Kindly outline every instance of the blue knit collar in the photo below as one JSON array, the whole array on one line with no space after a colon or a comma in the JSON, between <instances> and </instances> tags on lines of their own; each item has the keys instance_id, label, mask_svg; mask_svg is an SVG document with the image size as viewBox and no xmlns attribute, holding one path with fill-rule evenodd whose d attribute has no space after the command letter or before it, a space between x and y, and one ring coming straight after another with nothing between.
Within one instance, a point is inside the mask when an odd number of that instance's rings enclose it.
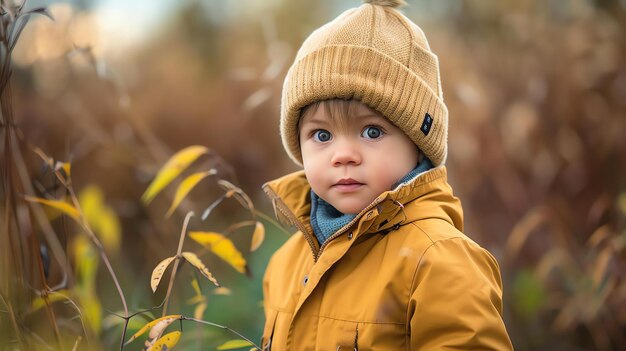
<instances>
[{"instance_id":1,"label":"blue knit collar","mask_svg":"<svg viewBox=\"0 0 626 351\"><path fill-rule=\"evenodd\" d=\"M311 190L311 212L310 219L311 225L320 245L324 243L331 235L354 219L357 215L353 214L345 214L336 209L331 205L321 198ZM391 189L395 189L400 185L410 182L420 174L434 167L431 162L427 157L420 164L397 182Z\"/></svg>"}]
</instances>

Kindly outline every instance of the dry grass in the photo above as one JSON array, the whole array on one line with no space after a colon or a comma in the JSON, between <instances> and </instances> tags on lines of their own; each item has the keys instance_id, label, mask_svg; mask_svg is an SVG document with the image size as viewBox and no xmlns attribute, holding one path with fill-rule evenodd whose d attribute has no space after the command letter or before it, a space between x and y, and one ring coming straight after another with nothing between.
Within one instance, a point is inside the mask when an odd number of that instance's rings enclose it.
<instances>
[{"instance_id":1,"label":"dry grass","mask_svg":"<svg viewBox=\"0 0 626 351\"><path fill-rule=\"evenodd\" d=\"M105 205L119 217L122 235L119 253L107 252L132 312L160 304L166 292L150 295L148 278L153 267L176 248L185 212L200 213L223 193L216 183L197 188L168 221L163 218L174 192L169 190L148 207L138 201L151 178L174 151L195 144L211 146L211 153L197 164L197 170L216 169L223 177L245 189L262 211L270 206L256 191L263 182L294 169L282 151L277 131L281 81L293 52L308 32L336 14L331 1L304 6L291 2L277 5L258 19L220 21L203 16L202 4L187 5L120 65L102 69L103 58L84 47L67 56L49 58L15 70L10 66L8 30L15 30L15 15L3 12L0 172L2 193L0 232L0 339L5 347L72 349L80 334L79 348L111 349L119 345L121 325L108 311L125 314L111 277L101 262L93 282L104 322L99 333L84 316L93 313L77 292L89 282L81 278L72 245L81 231L69 218L55 217L22 199L27 195L60 199L72 194L33 150L38 147L56 160L71 161L73 186L79 194L93 184L102 190ZM429 21L435 2L413 4L404 10L423 27L441 63L444 93L450 112L450 155L448 163L452 185L463 201L468 234L499 257L505 284L505 319L517 350L614 350L626 348L626 138L626 9L620 0L555 2L525 1L465 2ZM250 260L254 280L238 280L238 273L213 258L206 264L249 295L221 296L202 290L209 302L205 318L216 318L220 324L241 325L245 335L259 335L262 322L259 281L269 253L285 238L274 229L267 233L272 240L260 255L248 255L246 229L234 230L233 241ZM213 230L226 232L232 223L250 219L237 203L223 203L213 215ZM181 284L173 291L171 311L193 312L183 301L193 295L187 267L181 273ZM67 303L54 302L33 313L31 303L42 293L50 298L63 289L73 292ZM202 330L187 346L216 345L225 335ZM129 326L133 330L145 322L140 315ZM27 25L23 38L34 38ZM233 319L222 319L227 310Z\"/></svg>"}]
</instances>

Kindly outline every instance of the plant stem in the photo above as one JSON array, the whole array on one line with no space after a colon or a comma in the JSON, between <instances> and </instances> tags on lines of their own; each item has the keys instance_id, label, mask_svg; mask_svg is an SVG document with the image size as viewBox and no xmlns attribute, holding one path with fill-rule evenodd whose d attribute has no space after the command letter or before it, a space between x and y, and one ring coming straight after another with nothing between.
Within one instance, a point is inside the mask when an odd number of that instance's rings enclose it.
<instances>
[{"instance_id":1,"label":"plant stem","mask_svg":"<svg viewBox=\"0 0 626 351\"><path fill-rule=\"evenodd\" d=\"M260 350L260 347L250 340L238 332L226 326L221 325L214 323L206 321L187 317L183 316L182 315L181 320L187 320L192 321L203 324L227 330L232 333L245 340L252 344L255 348Z\"/></svg>"},{"instance_id":2,"label":"plant stem","mask_svg":"<svg viewBox=\"0 0 626 351\"><path fill-rule=\"evenodd\" d=\"M179 243L176 256L174 266L171 275L166 294L165 301L163 309L162 316L165 316L167 309L170 296L173 285L174 280L176 275L181 256L182 249L185 237L186 237L187 228L190 218L195 214L191 211L186 214L183 226L180 236Z\"/></svg>"},{"instance_id":3,"label":"plant stem","mask_svg":"<svg viewBox=\"0 0 626 351\"><path fill-rule=\"evenodd\" d=\"M77 210L79 211L81 220L80 224L83 228L98 250L101 258L107 268L116 288L123 306L126 325L127 325L129 313L126 300L120 284L115 272L110 262L102 244L85 219L83 212L70 180L64 182L58 170L54 172L68 190L73 203ZM122 350L126 331L126 326L125 326L120 343L120 350Z\"/></svg>"},{"instance_id":4,"label":"plant stem","mask_svg":"<svg viewBox=\"0 0 626 351\"><path fill-rule=\"evenodd\" d=\"M292 236L293 235L289 232L281 225L278 222L267 215L257 210L254 210L254 214L266 220L272 224L279 229L288 236Z\"/></svg>"}]
</instances>

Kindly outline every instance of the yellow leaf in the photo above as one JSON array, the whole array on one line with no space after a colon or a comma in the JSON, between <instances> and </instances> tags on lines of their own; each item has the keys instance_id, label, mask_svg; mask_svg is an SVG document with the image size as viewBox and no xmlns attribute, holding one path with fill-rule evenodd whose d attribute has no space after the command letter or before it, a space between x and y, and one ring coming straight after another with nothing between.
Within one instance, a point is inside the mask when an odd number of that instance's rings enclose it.
<instances>
[{"instance_id":1,"label":"yellow leaf","mask_svg":"<svg viewBox=\"0 0 626 351\"><path fill-rule=\"evenodd\" d=\"M52 207L58 210L71 217L75 220L80 223L80 213L75 207L68 203L63 201L53 200L49 200L37 197L33 197L31 196L25 195L25 200L32 202L36 202L44 205Z\"/></svg>"},{"instance_id":2,"label":"yellow leaf","mask_svg":"<svg viewBox=\"0 0 626 351\"><path fill-rule=\"evenodd\" d=\"M202 295L199 285L198 280L194 277L191 282L191 284L196 294L195 296L187 300L188 305L189 304L196 304L201 303L206 301L206 297Z\"/></svg>"},{"instance_id":3,"label":"yellow leaf","mask_svg":"<svg viewBox=\"0 0 626 351\"><path fill-rule=\"evenodd\" d=\"M196 296L202 296L202 294L199 285L198 281L194 276L191 283L194 290L196 294Z\"/></svg>"},{"instance_id":4,"label":"yellow leaf","mask_svg":"<svg viewBox=\"0 0 626 351\"><path fill-rule=\"evenodd\" d=\"M179 340L181 335L181 331L175 331L167 334L162 337L155 342L147 351L163 351L170 350L177 344Z\"/></svg>"},{"instance_id":5,"label":"yellow leaf","mask_svg":"<svg viewBox=\"0 0 626 351\"><path fill-rule=\"evenodd\" d=\"M83 312L85 319L97 336L100 332L102 327L102 307L101 303L94 290L87 291L89 292L79 294L81 308Z\"/></svg>"},{"instance_id":6,"label":"yellow leaf","mask_svg":"<svg viewBox=\"0 0 626 351\"><path fill-rule=\"evenodd\" d=\"M220 258L228 263L241 273L246 274L246 261L241 253L237 249L232 241L220 233L212 232L190 232L189 236L198 243L208 248Z\"/></svg>"},{"instance_id":7,"label":"yellow leaf","mask_svg":"<svg viewBox=\"0 0 626 351\"><path fill-rule=\"evenodd\" d=\"M150 322L145 325L130 338L124 345L126 345L130 343L150 329L157 324L162 321L167 320L171 320L171 322L182 318L182 315L169 315L154 320Z\"/></svg>"},{"instance_id":8,"label":"yellow leaf","mask_svg":"<svg viewBox=\"0 0 626 351\"><path fill-rule=\"evenodd\" d=\"M212 170L205 172L201 172L195 173L189 176L184 180L181 183L177 189L174 199L169 209L166 214L166 217L169 217L193 188L203 179L208 176L216 174L216 172L213 168Z\"/></svg>"},{"instance_id":9,"label":"yellow leaf","mask_svg":"<svg viewBox=\"0 0 626 351\"><path fill-rule=\"evenodd\" d=\"M189 252L183 252L182 255L186 260L199 270L201 274L205 276L207 278L217 286L219 287L220 286L216 279L214 278L212 274L204 264L198 257L196 254Z\"/></svg>"},{"instance_id":10,"label":"yellow leaf","mask_svg":"<svg viewBox=\"0 0 626 351\"><path fill-rule=\"evenodd\" d=\"M95 234L99 234L99 236L105 248L113 252L118 252L119 250L121 239L121 225L118 218L116 213L107 207L102 209L101 215L99 219L98 229Z\"/></svg>"},{"instance_id":11,"label":"yellow leaf","mask_svg":"<svg viewBox=\"0 0 626 351\"><path fill-rule=\"evenodd\" d=\"M49 304L59 301L69 299L67 296L70 295L70 291L65 289L49 294L47 297ZM34 299L31 304L31 311L34 312L38 310L46 305L44 297L39 296Z\"/></svg>"},{"instance_id":12,"label":"yellow leaf","mask_svg":"<svg viewBox=\"0 0 626 351\"><path fill-rule=\"evenodd\" d=\"M264 240L265 236L265 230L264 225L260 222L257 221L256 224L254 232L252 238L250 251L254 251L258 249Z\"/></svg>"},{"instance_id":13,"label":"yellow leaf","mask_svg":"<svg viewBox=\"0 0 626 351\"><path fill-rule=\"evenodd\" d=\"M148 335L148 338L154 340L160 338L166 328L175 321L178 320L175 318L167 318L157 322L151 329Z\"/></svg>"},{"instance_id":14,"label":"yellow leaf","mask_svg":"<svg viewBox=\"0 0 626 351\"><path fill-rule=\"evenodd\" d=\"M100 239L105 247L108 251L117 252L119 249L121 238L121 227L120 222L116 214L111 208L107 206L104 200L104 194L99 187L92 185L84 188L78 195L79 202L84 216L86 220L95 233Z\"/></svg>"},{"instance_id":15,"label":"yellow leaf","mask_svg":"<svg viewBox=\"0 0 626 351\"><path fill-rule=\"evenodd\" d=\"M142 201L146 204L150 203L155 196L192 163L200 156L207 153L209 149L203 146L190 146L180 151L173 155L159 171L156 177L142 196Z\"/></svg>"},{"instance_id":16,"label":"yellow leaf","mask_svg":"<svg viewBox=\"0 0 626 351\"><path fill-rule=\"evenodd\" d=\"M54 170L57 171L60 169L63 169L67 177L70 177L71 165L69 162L63 162L57 161L55 165Z\"/></svg>"},{"instance_id":17,"label":"yellow leaf","mask_svg":"<svg viewBox=\"0 0 626 351\"><path fill-rule=\"evenodd\" d=\"M72 244L72 246L76 268L77 287L82 291L95 291L96 287L95 285L97 272L99 263L99 256L97 251L92 245L91 241L83 235L76 237Z\"/></svg>"},{"instance_id":18,"label":"yellow leaf","mask_svg":"<svg viewBox=\"0 0 626 351\"><path fill-rule=\"evenodd\" d=\"M187 304L196 304L204 302L207 299L203 296L195 296L191 298L190 297L187 301Z\"/></svg>"},{"instance_id":19,"label":"yellow leaf","mask_svg":"<svg viewBox=\"0 0 626 351\"><path fill-rule=\"evenodd\" d=\"M254 345L248 341L239 339L240 340L231 340L217 347L217 350L228 350L237 349Z\"/></svg>"},{"instance_id":20,"label":"yellow leaf","mask_svg":"<svg viewBox=\"0 0 626 351\"><path fill-rule=\"evenodd\" d=\"M154 293L156 290L164 273L168 266L176 257L172 256L161 261L154 269L152 273L151 280L151 287Z\"/></svg>"},{"instance_id":21,"label":"yellow leaf","mask_svg":"<svg viewBox=\"0 0 626 351\"><path fill-rule=\"evenodd\" d=\"M71 246L74 254L74 259L76 267L76 288L74 292L80 303L84 318L87 323L96 334L100 334L102 322L102 306L97 294L96 280L99 262L99 253L90 240L84 234L76 237Z\"/></svg>"},{"instance_id":22,"label":"yellow leaf","mask_svg":"<svg viewBox=\"0 0 626 351\"><path fill-rule=\"evenodd\" d=\"M205 311L207 307L207 303L205 302L204 302L197 305L194 311L194 318L197 319L202 319Z\"/></svg>"}]
</instances>

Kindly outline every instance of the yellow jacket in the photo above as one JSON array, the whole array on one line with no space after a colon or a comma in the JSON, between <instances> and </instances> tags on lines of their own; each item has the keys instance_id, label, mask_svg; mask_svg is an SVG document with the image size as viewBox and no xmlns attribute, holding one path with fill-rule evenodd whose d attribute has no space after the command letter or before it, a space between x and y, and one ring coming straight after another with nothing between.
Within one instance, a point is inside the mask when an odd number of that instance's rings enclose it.
<instances>
[{"instance_id":1,"label":"yellow jacket","mask_svg":"<svg viewBox=\"0 0 626 351\"><path fill-rule=\"evenodd\" d=\"M264 301L266 320L262 340L263 350L377 350L511 350L512 346L502 319L502 286L498 264L491 254L462 233L463 223L461 203L447 182L446 168L441 166L422 174L409 183L380 195L350 223L335 233L320 247L310 226L310 188L302 170L265 184L264 189L272 201L278 215L299 229L271 258L264 277Z\"/></svg>"}]
</instances>

